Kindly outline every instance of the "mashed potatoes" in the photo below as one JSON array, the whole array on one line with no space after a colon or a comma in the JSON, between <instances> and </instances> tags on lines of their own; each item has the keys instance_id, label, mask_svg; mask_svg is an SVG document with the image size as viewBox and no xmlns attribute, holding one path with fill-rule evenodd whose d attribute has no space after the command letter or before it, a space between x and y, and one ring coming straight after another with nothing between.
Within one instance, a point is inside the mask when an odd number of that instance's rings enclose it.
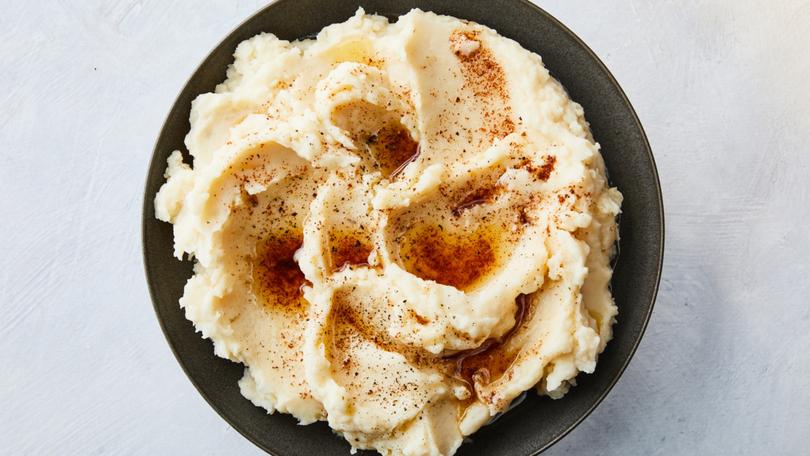
<instances>
[{"instance_id":1,"label":"mashed potatoes","mask_svg":"<svg viewBox=\"0 0 810 456\"><path fill-rule=\"evenodd\" d=\"M610 335L616 311L608 286L621 194L608 187L598 145L592 139L581 109L549 75L539 57L482 25L414 10L393 24L359 10L351 20L324 28L315 40L286 42L264 33L239 44L225 82L193 102L186 145L194 161L191 167L176 150L168 160L167 181L154 200L158 218L174 224L175 256L191 255L197 263L179 304L203 336L212 340L217 355L246 365L240 391L257 406L294 415L303 425L324 419L353 446L395 455L450 455L469 436L529 388L556 398L565 394L579 372L591 372Z\"/></svg>"}]
</instances>

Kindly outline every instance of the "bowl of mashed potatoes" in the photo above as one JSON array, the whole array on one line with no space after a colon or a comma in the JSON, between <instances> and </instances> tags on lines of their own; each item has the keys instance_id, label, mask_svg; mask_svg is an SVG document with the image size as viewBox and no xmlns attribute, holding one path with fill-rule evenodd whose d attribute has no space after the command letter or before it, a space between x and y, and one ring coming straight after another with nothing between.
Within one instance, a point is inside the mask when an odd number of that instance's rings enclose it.
<instances>
[{"instance_id":1,"label":"bowl of mashed potatoes","mask_svg":"<svg viewBox=\"0 0 810 456\"><path fill-rule=\"evenodd\" d=\"M209 55L180 94L159 136L147 182L143 219L144 255L151 294L162 328L181 366L206 400L237 430L272 455L357 453L393 455L536 454L557 441L598 405L624 370L641 338L654 302L662 262L663 222L660 189L649 145L630 104L611 75L587 47L556 20L527 2L360 2L282 0L268 6L239 27Z\"/></svg>"}]
</instances>

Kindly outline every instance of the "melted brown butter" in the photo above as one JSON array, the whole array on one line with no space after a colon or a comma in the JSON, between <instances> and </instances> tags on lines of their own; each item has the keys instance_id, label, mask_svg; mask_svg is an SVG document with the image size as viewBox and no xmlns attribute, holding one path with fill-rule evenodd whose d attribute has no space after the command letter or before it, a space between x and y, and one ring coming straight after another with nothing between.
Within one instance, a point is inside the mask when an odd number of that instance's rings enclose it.
<instances>
[{"instance_id":1,"label":"melted brown butter","mask_svg":"<svg viewBox=\"0 0 810 456\"><path fill-rule=\"evenodd\" d=\"M402 237L399 252L399 256L403 267L409 272L423 279L430 280L462 290L472 289L482 278L487 276L496 266L496 242L497 234L494 227L486 226L478 228L471 232L466 231L450 232L440 225L436 226L430 225L410 230Z\"/></svg>"},{"instance_id":2,"label":"melted brown butter","mask_svg":"<svg viewBox=\"0 0 810 456\"><path fill-rule=\"evenodd\" d=\"M454 365L453 376L469 385L474 390L475 383L485 385L500 378L514 362L519 352L508 350L508 342L522 325L527 312L527 305L528 299L526 295L519 295L516 300L517 308L515 316L515 324L506 335L499 340L490 339L486 341L478 348L458 353L450 358Z\"/></svg>"},{"instance_id":3,"label":"melted brown butter","mask_svg":"<svg viewBox=\"0 0 810 456\"><path fill-rule=\"evenodd\" d=\"M331 58L335 63L348 62L355 62L371 66L381 67L382 63L380 60L374 58L375 53L370 42L366 40L351 40L337 45L327 51L327 56Z\"/></svg>"},{"instance_id":4,"label":"melted brown butter","mask_svg":"<svg viewBox=\"0 0 810 456\"><path fill-rule=\"evenodd\" d=\"M394 121L385 125L375 134L366 139L368 150L372 158L385 176L392 180L411 162L419 155L419 144L411 136L407 128L398 121Z\"/></svg>"},{"instance_id":5,"label":"melted brown butter","mask_svg":"<svg viewBox=\"0 0 810 456\"><path fill-rule=\"evenodd\" d=\"M475 206L489 203L495 200L500 189L497 185L488 185L477 188L465 194L452 210L453 216L458 216L466 210Z\"/></svg>"},{"instance_id":6,"label":"melted brown butter","mask_svg":"<svg viewBox=\"0 0 810 456\"><path fill-rule=\"evenodd\" d=\"M402 124L399 115L384 108L364 101L345 104L336 109L332 117L335 124L342 129L348 132L355 142L360 144L368 155L366 159L386 177L390 179L394 178L411 162L415 160L419 153L419 143L414 140L406 126Z\"/></svg>"},{"instance_id":7,"label":"melted brown butter","mask_svg":"<svg viewBox=\"0 0 810 456\"><path fill-rule=\"evenodd\" d=\"M330 257L331 267L334 272L350 266L363 266L368 265L368 259L373 250L373 246L368 236L363 233L345 232L338 232L330 235Z\"/></svg>"},{"instance_id":8,"label":"melted brown butter","mask_svg":"<svg viewBox=\"0 0 810 456\"><path fill-rule=\"evenodd\" d=\"M307 306L301 288L306 282L303 272L293 258L294 253L301 247L304 238L300 232L289 232L268 238L260 243L257 249L257 255L253 269L253 285L255 294L260 297L261 302L268 308L301 311Z\"/></svg>"}]
</instances>

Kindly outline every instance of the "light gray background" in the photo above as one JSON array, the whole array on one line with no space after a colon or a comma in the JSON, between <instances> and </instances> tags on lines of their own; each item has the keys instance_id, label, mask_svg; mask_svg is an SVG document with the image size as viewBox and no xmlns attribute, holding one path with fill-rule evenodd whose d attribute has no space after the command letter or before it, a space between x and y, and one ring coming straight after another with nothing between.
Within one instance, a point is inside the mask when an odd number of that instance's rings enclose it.
<instances>
[{"instance_id":1,"label":"light gray background","mask_svg":"<svg viewBox=\"0 0 810 456\"><path fill-rule=\"evenodd\" d=\"M628 93L649 135L657 159L664 191L667 223L666 261L657 307L641 347L618 385L593 415L547 454L635 455L670 454L808 454L810 446L810 190L810 3L806 1L628 1L546 0L540 4L578 33L607 64ZM225 424L196 392L171 355L151 309L140 254L141 191L153 143L173 99L200 60L223 36L264 2L228 0L4 1L0 22L0 296L0 454L204 454L259 454L258 450Z\"/></svg>"}]
</instances>

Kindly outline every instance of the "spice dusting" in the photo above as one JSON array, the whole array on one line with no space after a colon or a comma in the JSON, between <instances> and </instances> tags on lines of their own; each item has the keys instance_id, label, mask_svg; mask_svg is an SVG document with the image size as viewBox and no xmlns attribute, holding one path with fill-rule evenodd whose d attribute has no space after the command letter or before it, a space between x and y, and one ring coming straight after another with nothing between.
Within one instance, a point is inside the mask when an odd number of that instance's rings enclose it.
<instances>
[{"instance_id":1,"label":"spice dusting","mask_svg":"<svg viewBox=\"0 0 810 456\"><path fill-rule=\"evenodd\" d=\"M556 157L552 155L548 155L544 157L544 163L538 167L532 164L530 160L524 159L519 166L531 173L541 181L547 181L555 168L556 161Z\"/></svg>"},{"instance_id":2,"label":"spice dusting","mask_svg":"<svg viewBox=\"0 0 810 456\"><path fill-rule=\"evenodd\" d=\"M506 76L504 70L490 50L485 46L478 31L458 30L451 34L450 38L451 46L461 65L461 69L465 82L465 88L473 93L474 97L482 99L490 109L484 112L485 126L483 130L489 133L493 139L499 139L515 131ZM465 52L472 48L473 52Z\"/></svg>"}]
</instances>

